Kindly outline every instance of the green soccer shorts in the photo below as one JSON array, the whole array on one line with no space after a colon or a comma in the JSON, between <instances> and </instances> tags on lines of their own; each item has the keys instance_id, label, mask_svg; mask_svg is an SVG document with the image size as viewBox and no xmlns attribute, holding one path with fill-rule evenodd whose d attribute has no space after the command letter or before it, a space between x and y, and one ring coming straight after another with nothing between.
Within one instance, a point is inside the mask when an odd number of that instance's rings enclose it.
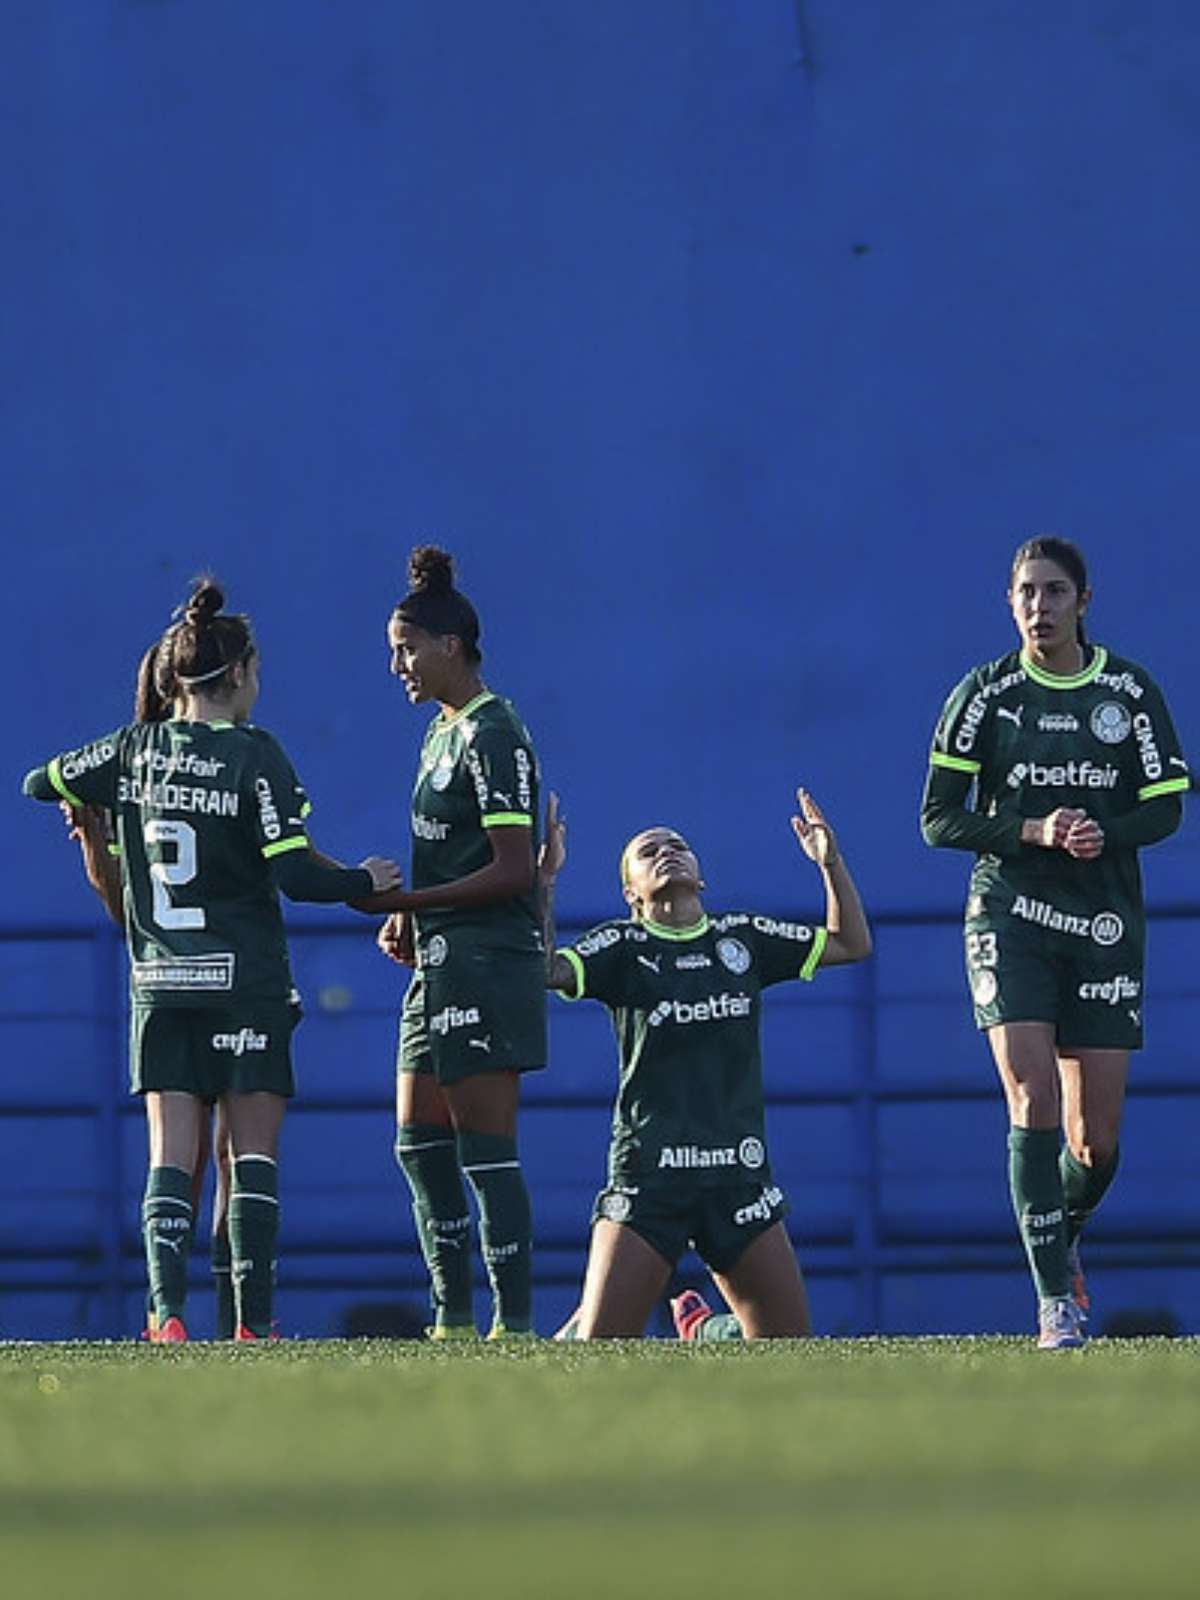
<instances>
[{"instance_id":1,"label":"green soccer shorts","mask_svg":"<svg viewBox=\"0 0 1200 1600\"><path fill-rule=\"evenodd\" d=\"M132 1092L165 1091L184 1092L210 1102L227 1092L240 1093L268 1092L290 1098L295 1089L291 1055L291 1038L302 1014L297 1003L260 1001L217 1007L133 1007L131 1022L130 1069Z\"/></svg>"},{"instance_id":2,"label":"green soccer shorts","mask_svg":"<svg viewBox=\"0 0 1200 1600\"><path fill-rule=\"evenodd\" d=\"M607 1220L628 1226L650 1245L673 1268L688 1248L693 1247L712 1273L727 1274L754 1240L788 1214L788 1204L781 1188L769 1181L704 1187L686 1182L649 1186L612 1184L597 1195L591 1221Z\"/></svg>"},{"instance_id":3,"label":"green soccer shorts","mask_svg":"<svg viewBox=\"0 0 1200 1600\"><path fill-rule=\"evenodd\" d=\"M1035 897L999 886L969 901L965 926L965 959L976 1024L982 1031L1009 1022L1036 1021L1054 1024L1059 1048L1140 1050L1143 1038L1144 917L1127 918L1109 909L1077 911L1055 903L1050 886Z\"/></svg>"},{"instance_id":4,"label":"green soccer shorts","mask_svg":"<svg viewBox=\"0 0 1200 1600\"><path fill-rule=\"evenodd\" d=\"M430 1073L444 1086L489 1071L531 1071L543 1068L547 1057L545 963L542 952L485 945L469 934L436 934L424 941L418 954L419 963L406 992L400 1023L397 1067L400 1072Z\"/></svg>"}]
</instances>

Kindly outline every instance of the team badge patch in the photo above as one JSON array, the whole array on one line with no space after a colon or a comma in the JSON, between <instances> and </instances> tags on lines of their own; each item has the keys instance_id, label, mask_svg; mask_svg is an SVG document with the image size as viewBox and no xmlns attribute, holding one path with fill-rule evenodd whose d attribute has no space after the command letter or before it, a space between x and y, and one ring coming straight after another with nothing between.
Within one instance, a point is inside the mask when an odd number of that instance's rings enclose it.
<instances>
[{"instance_id":1,"label":"team badge patch","mask_svg":"<svg viewBox=\"0 0 1200 1600\"><path fill-rule=\"evenodd\" d=\"M620 1223L627 1220L632 1213L633 1203L630 1195L620 1191L608 1191L602 1197L599 1208L600 1216L606 1220Z\"/></svg>"},{"instance_id":2,"label":"team badge patch","mask_svg":"<svg viewBox=\"0 0 1200 1600\"><path fill-rule=\"evenodd\" d=\"M438 967L444 963L448 954L448 942L442 934L435 934L428 942L424 954L424 966L429 967Z\"/></svg>"},{"instance_id":3,"label":"team badge patch","mask_svg":"<svg viewBox=\"0 0 1200 1600\"><path fill-rule=\"evenodd\" d=\"M1119 943L1124 933L1124 922L1117 914L1110 911L1099 912L1092 920L1091 934L1095 943L1103 947L1108 947Z\"/></svg>"},{"instance_id":4,"label":"team badge patch","mask_svg":"<svg viewBox=\"0 0 1200 1600\"><path fill-rule=\"evenodd\" d=\"M765 1150L761 1141L755 1137L748 1137L742 1140L738 1148L738 1155L740 1163L747 1168L753 1170L760 1168L763 1164L765 1159Z\"/></svg>"},{"instance_id":5,"label":"team badge patch","mask_svg":"<svg viewBox=\"0 0 1200 1600\"><path fill-rule=\"evenodd\" d=\"M751 962L750 952L742 942L734 938L722 938L716 944L716 952L721 962L728 970L737 975L743 974L749 969Z\"/></svg>"},{"instance_id":6,"label":"team badge patch","mask_svg":"<svg viewBox=\"0 0 1200 1600\"><path fill-rule=\"evenodd\" d=\"M980 969L973 974L971 980L972 993L976 1004L982 1007L990 1006L996 999L998 991L998 983L994 971L987 969Z\"/></svg>"},{"instance_id":7,"label":"team badge patch","mask_svg":"<svg viewBox=\"0 0 1200 1600\"><path fill-rule=\"evenodd\" d=\"M1092 711L1089 719L1091 730L1100 741L1109 745L1120 744L1131 732L1131 718L1129 712L1117 702L1105 702L1096 706Z\"/></svg>"},{"instance_id":8,"label":"team badge patch","mask_svg":"<svg viewBox=\"0 0 1200 1600\"><path fill-rule=\"evenodd\" d=\"M433 769L429 780L432 787L435 791L444 791L449 785L453 776L453 762L447 757L443 757Z\"/></svg>"}]
</instances>

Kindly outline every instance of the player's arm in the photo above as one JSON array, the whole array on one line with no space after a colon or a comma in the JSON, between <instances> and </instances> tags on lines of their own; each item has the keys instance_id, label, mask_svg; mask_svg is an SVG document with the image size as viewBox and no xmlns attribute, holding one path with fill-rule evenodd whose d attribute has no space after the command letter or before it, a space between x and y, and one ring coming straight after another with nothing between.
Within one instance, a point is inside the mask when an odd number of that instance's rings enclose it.
<instances>
[{"instance_id":1,"label":"player's arm","mask_svg":"<svg viewBox=\"0 0 1200 1600\"><path fill-rule=\"evenodd\" d=\"M1145 697L1139 715L1139 732L1133 755L1140 765L1136 803L1129 811L1106 818L1102 826L1095 824L1100 839L1096 854L1105 849L1131 850L1158 843L1177 830L1183 818L1183 796L1192 787L1189 771L1166 701L1155 683L1147 683Z\"/></svg>"},{"instance_id":2,"label":"player's arm","mask_svg":"<svg viewBox=\"0 0 1200 1600\"><path fill-rule=\"evenodd\" d=\"M399 869L394 862L381 857L369 856L358 867L348 868L333 862L311 849L306 839L301 838L287 844L286 848L270 853L270 846L265 850L276 887L291 900L299 902L322 903L350 902L393 890L400 881Z\"/></svg>"},{"instance_id":3,"label":"player's arm","mask_svg":"<svg viewBox=\"0 0 1200 1600\"><path fill-rule=\"evenodd\" d=\"M866 959L872 952L872 936L857 888L841 854L832 828L814 799L802 788L796 792L800 811L790 819L800 847L821 873L826 896L825 938L815 965L830 966L853 963Z\"/></svg>"},{"instance_id":4,"label":"player's arm","mask_svg":"<svg viewBox=\"0 0 1200 1600\"><path fill-rule=\"evenodd\" d=\"M108 813L102 808L88 805L76 807L63 800L59 806L69 827L69 837L79 844L86 877L117 926L124 926L124 910L120 863L110 836Z\"/></svg>"},{"instance_id":5,"label":"player's arm","mask_svg":"<svg viewBox=\"0 0 1200 1600\"><path fill-rule=\"evenodd\" d=\"M538 859L537 874L538 895L546 966L546 987L573 998L579 997L578 976L569 958L556 947L554 901L557 876L566 860L566 823L559 810L557 794L550 792L546 807L544 837Z\"/></svg>"}]
</instances>

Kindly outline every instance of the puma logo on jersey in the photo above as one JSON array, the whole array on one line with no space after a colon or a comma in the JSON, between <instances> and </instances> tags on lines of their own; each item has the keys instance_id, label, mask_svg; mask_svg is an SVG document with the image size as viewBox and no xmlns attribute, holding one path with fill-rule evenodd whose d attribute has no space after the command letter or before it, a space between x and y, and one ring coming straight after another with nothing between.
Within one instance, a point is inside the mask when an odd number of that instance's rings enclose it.
<instances>
[{"instance_id":1,"label":"puma logo on jersey","mask_svg":"<svg viewBox=\"0 0 1200 1600\"><path fill-rule=\"evenodd\" d=\"M657 975L660 973L660 965L661 957L657 956L651 957L640 954L636 957L639 962Z\"/></svg>"},{"instance_id":2,"label":"puma logo on jersey","mask_svg":"<svg viewBox=\"0 0 1200 1600\"><path fill-rule=\"evenodd\" d=\"M1011 721L1019 728L1021 727L1022 717L1024 707L1020 704L1015 711L1001 706L997 706L996 711L997 717L1002 717Z\"/></svg>"}]
</instances>

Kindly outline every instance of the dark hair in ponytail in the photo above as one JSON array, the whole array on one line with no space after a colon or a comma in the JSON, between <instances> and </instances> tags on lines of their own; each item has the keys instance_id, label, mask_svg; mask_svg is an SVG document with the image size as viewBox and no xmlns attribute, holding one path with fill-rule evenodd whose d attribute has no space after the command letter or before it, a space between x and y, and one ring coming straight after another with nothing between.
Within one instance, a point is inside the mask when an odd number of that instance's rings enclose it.
<instances>
[{"instance_id":1,"label":"dark hair in ponytail","mask_svg":"<svg viewBox=\"0 0 1200 1600\"><path fill-rule=\"evenodd\" d=\"M154 723L169 720L173 712L174 690L167 682L160 682L159 662L161 641L157 641L145 651L139 663L136 680L134 703L134 719L139 723Z\"/></svg>"},{"instance_id":2,"label":"dark hair in ponytail","mask_svg":"<svg viewBox=\"0 0 1200 1600\"><path fill-rule=\"evenodd\" d=\"M480 626L478 616L469 600L454 585L454 564L451 555L438 547L426 545L414 548L410 555L408 569L409 591L395 606L394 615L431 634L457 636L461 641L468 661L477 662L481 659L479 644Z\"/></svg>"},{"instance_id":3,"label":"dark hair in ponytail","mask_svg":"<svg viewBox=\"0 0 1200 1600\"><path fill-rule=\"evenodd\" d=\"M224 615L224 593L210 575L196 578L189 598L177 612L178 618L159 641L154 669L155 688L162 699L173 698L177 686L186 690L205 684L208 693L222 696L228 692L228 681L223 676L232 665L249 661L257 651L248 617L238 614Z\"/></svg>"},{"instance_id":4,"label":"dark hair in ponytail","mask_svg":"<svg viewBox=\"0 0 1200 1600\"><path fill-rule=\"evenodd\" d=\"M1023 563L1033 560L1048 560L1060 567L1073 582L1078 596L1082 596L1089 587L1086 561L1080 549L1073 542L1055 535L1042 535L1026 540L1017 550L1013 558L1010 579L1010 593L1018 569ZM1077 626L1077 640L1082 645L1087 643L1082 617Z\"/></svg>"}]
</instances>

